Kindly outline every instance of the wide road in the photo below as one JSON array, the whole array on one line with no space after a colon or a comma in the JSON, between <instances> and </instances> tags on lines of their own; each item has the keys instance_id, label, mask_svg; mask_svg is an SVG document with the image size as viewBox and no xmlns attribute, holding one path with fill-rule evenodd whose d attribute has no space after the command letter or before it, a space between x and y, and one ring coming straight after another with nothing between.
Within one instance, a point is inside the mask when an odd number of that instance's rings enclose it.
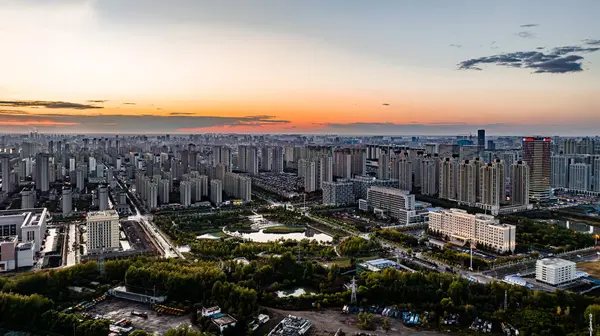
<instances>
[{"instance_id":1,"label":"wide road","mask_svg":"<svg viewBox=\"0 0 600 336\"><path fill-rule=\"evenodd\" d=\"M118 182L123 190L125 190L128 198L136 213L129 219L137 221L144 227L146 232L152 237L149 237L158 244L163 253L163 257L170 258L178 257L184 259L184 257L172 243L152 221L150 215L142 214L131 192L127 187L120 179Z\"/></svg>"}]
</instances>

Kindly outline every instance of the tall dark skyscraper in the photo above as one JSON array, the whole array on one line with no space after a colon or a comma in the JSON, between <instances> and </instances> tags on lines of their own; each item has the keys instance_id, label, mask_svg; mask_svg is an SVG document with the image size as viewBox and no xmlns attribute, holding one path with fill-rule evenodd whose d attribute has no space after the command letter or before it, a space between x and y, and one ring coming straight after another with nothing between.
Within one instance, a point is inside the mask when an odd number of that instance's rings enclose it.
<instances>
[{"instance_id":1,"label":"tall dark skyscraper","mask_svg":"<svg viewBox=\"0 0 600 336\"><path fill-rule=\"evenodd\" d=\"M485 148L485 131L484 129L480 129L477 133L478 134L477 139L477 145L479 149L479 151L483 151Z\"/></svg>"},{"instance_id":2,"label":"tall dark skyscraper","mask_svg":"<svg viewBox=\"0 0 600 336\"><path fill-rule=\"evenodd\" d=\"M533 201L542 201L547 200L550 196L551 159L551 138L535 137L523 138L523 158L529 168L530 182L529 191L529 198Z\"/></svg>"}]
</instances>

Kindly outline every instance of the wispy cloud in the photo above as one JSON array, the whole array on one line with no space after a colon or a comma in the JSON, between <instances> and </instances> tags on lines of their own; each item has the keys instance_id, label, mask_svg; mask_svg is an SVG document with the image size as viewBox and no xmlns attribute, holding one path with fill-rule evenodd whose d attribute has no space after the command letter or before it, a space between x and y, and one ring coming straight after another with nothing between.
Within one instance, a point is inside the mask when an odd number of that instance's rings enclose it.
<instances>
[{"instance_id":1,"label":"wispy cloud","mask_svg":"<svg viewBox=\"0 0 600 336\"><path fill-rule=\"evenodd\" d=\"M540 25L536 23L527 23L529 24L524 24L520 25L520 27L529 28L533 27L537 27Z\"/></svg>"},{"instance_id":2,"label":"wispy cloud","mask_svg":"<svg viewBox=\"0 0 600 336\"><path fill-rule=\"evenodd\" d=\"M535 37L535 34L533 32L527 31L521 31L514 34L522 38L527 39L531 39Z\"/></svg>"},{"instance_id":3,"label":"wispy cloud","mask_svg":"<svg viewBox=\"0 0 600 336\"><path fill-rule=\"evenodd\" d=\"M189 115L193 115L196 113L190 112L170 112L169 115L174 116L182 116ZM156 109L159 110L160 110L160 108Z\"/></svg>"},{"instance_id":4,"label":"wispy cloud","mask_svg":"<svg viewBox=\"0 0 600 336\"><path fill-rule=\"evenodd\" d=\"M449 44L450 47L458 48L462 48L462 45L460 44Z\"/></svg>"},{"instance_id":5,"label":"wispy cloud","mask_svg":"<svg viewBox=\"0 0 600 336\"><path fill-rule=\"evenodd\" d=\"M588 45L599 46L600 46L600 39L584 39L583 42Z\"/></svg>"},{"instance_id":6,"label":"wispy cloud","mask_svg":"<svg viewBox=\"0 0 600 336\"><path fill-rule=\"evenodd\" d=\"M136 105L136 103L134 102L123 102L123 105Z\"/></svg>"},{"instance_id":7,"label":"wispy cloud","mask_svg":"<svg viewBox=\"0 0 600 336\"><path fill-rule=\"evenodd\" d=\"M99 104L104 103L109 101L107 100L87 100L87 102L92 103L101 103Z\"/></svg>"},{"instance_id":8,"label":"wispy cloud","mask_svg":"<svg viewBox=\"0 0 600 336\"><path fill-rule=\"evenodd\" d=\"M524 51L500 54L466 60L458 64L458 69L463 70L482 70L482 65L489 64L517 68L531 69L535 73L567 73L583 71L582 64L584 57L577 54L595 52L600 50L600 47L563 46L555 48L546 53L538 51Z\"/></svg>"},{"instance_id":9,"label":"wispy cloud","mask_svg":"<svg viewBox=\"0 0 600 336\"><path fill-rule=\"evenodd\" d=\"M42 107L52 109L75 109L79 110L90 109L100 109L104 107L98 106L87 104L83 104L70 102L58 101L35 101L15 100L10 101L0 101L0 106L11 107Z\"/></svg>"},{"instance_id":10,"label":"wispy cloud","mask_svg":"<svg viewBox=\"0 0 600 336\"><path fill-rule=\"evenodd\" d=\"M185 115L137 115L115 114L91 114L79 115L50 113L40 114L23 111L1 109L0 114L0 126L12 126L11 131L16 127L55 127L58 131L71 132L75 130L85 132L97 132L99 128L112 127L111 132L171 132L184 131L188 132L199 131L214 127L224 127L234 129L238 127L254 127L259 128L263 126L288 124L290 121L276 118L272 116L264 115L233 117Z\"/></svg>"}]
</instances>

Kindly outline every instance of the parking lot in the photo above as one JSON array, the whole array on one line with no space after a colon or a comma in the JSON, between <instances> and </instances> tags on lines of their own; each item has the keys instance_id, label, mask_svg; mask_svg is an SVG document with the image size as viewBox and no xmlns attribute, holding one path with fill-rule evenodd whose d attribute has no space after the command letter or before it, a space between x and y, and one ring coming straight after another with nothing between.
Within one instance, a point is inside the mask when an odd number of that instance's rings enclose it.
<instances>
[{"instance_id":1,"label":"parking lot","mask_svg":"<svg viewBox=\"0 0 600 336\"><path fill-rule=\"evenodd\" d=\"M126 220L121 222L122 229L125 233L132 248L139 251L148 251L155 250L154 245L150 243L150 242L140 226L139 222Z\"/></svg>"},{"instance_id":2,"label":"parking lot","mask_svg":"<svg viewBox=\"0 0 600 336\"><path fill-rule=\"evenodd\" d=\"M161 335L165 334L169 329L176 328L182 325L191 325L190 314L178 317L163 315L158 317L157 313L151 310L149 305L113 298L108 298L107 300L99 303L87 311L89 313L93 315L97 314L102 315L106 318L114 322L124 318L131 320L135 329L142 329L151 332L157 332ZM130 313L134 310L140 312L145 312L149 315L147 319L142 317L134 316Z\"/></svg>"}]
</instances>

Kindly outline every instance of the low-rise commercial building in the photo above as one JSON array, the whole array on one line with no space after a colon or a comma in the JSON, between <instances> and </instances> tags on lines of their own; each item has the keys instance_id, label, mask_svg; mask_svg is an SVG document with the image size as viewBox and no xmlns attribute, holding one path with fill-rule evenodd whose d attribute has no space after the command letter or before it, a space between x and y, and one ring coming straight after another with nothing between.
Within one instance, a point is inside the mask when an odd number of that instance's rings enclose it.
<instances>
[{"instance_id":1,"label":"low-rise commercial building","mask_svg":"<svg viewBox=\"0 0 600 336\"><path fill-rule=\"evenodd\" d=\"M448 239L464 243L469 242L479 244L500 252L512 252L515 248L516 227L513 225L503 224L492 216L480 214L468 214L466 211L458 209L437 209L429 212L429 230L438 234L449 237Z\"/></svg>"},{"instance_id":2,"label":"low-rise commercial building","mask_svg":"<svg viewBox=\"0 0 600 336\"><path fill-rule=\"evenodd\" d=\"M555 286L570 282L577 278L576 263L574 262L558 258L544 258L546 259L537 260L536 265L536 280Z\"/></svg>"}]
</instances>

